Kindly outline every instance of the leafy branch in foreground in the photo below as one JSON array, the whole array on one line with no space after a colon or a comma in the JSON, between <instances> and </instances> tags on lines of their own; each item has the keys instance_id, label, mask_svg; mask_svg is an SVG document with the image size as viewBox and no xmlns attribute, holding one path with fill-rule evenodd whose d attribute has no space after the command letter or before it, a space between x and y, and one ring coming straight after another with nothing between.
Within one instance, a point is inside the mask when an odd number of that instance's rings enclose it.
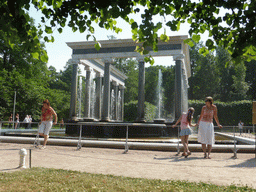
<instances>
[{"instance_id":1,"label":"leafy branch in foreground","mask_svg":"<svg viewBox=\"0 0 256 192\"><path fill-rule=\"evenodd\" d=\"M186 22L190 24L190 28L189 33L191 38L185 41L192 47L194 40L197 44L200 40L200 34L208 31L211 38L206 41L206 48L200 51L205 54L219 46L223 47L229 51L235 61L244 60L249 60L256 59L256 35L255 31L256 27L256 2L248 0L239 0L241 1L228 0L224 1L220 0L204 0L195 2L191 0L130 0L126 1L120 0L107 0L103 1L86 0L74 0L70 1L64 0L55 0L51 1L45 0L32 0L32 5L29 0L23 1L5 0L0 3L0 9L3 14L0 21L4 27L1 28L9 38L11 34L19 31L21 39L25 40L29 37L36 41L36 34L31 32L36 30L30 26L25 10L29 11L30 5L34 6L43 13L42 21L45 33L51 34L53 28L57 28L58 32L62 33L64 26L69 26L74 32L78 30L83 33L93 34L95 30L92 24L95 23L100 27L119 33L122 29L117 26L116 18L121 18L131 25L132 37L136 42L142 43L142 46L137 49L141 54L147 54L146 47L149 46L155 51L157 51L157 44L160 36L161 40L168 41L167 34L162 34L158 35L159 30L164 27L169 27L173 31L178 31L181 24ZM160 22L154 24L154 16L159 15L165 18L166 22L165 26ZM130 18L131 14L141 14L137 21ZM53 41L53 38L46 37L44 41ZM37 46L34 44L26 44L33 48ZM42 28L37 31L42 34ZM99 49L99 44L95 47ZM10 40L10 46L13 41Z\"/></svg>"}]
</instances>

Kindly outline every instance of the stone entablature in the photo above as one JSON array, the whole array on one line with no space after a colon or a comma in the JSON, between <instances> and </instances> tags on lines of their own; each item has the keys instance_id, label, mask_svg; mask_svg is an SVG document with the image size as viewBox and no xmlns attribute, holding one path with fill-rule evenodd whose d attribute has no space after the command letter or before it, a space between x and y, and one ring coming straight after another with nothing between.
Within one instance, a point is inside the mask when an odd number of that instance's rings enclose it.
<instances>
[{"instance_id":1,"label":"stone entablature","mask_svg":"<svg viewBox=\"0 0 256 192\"><path fill-rule=\"evenodd\" d=\"M98 42L101 44L101 48L98 52L94 47L95 41L70 42L66 44L73 50L72 57L73 59L86 60L94 59L115 58L135 58L141 55L135 51L136 46L142 45L135 42L131 39L116 39L112 40L103 40ZM163 42L159 40L158 45L158 52L150 51L148 55L151 55L152 57L169 56L173 56L177 55L184 54L183 62L185 66L188 79L191 75L190 64L189 50L188 45L183 42L189 37L186 35L184 36L170 36L168 42Z\"/></svg>"},{"instance_id":2,"label":"stone entablature","mask_svg":"<svg viewBox=\"0 0 256 192\"><path fill-rule=\"evenodd\" d=\"M90 69L95 71L98 75L99 76L103 76L104 72L104 62L100 59L95 59L91 60L78 60L80 61L79 64L83 65L85 67L84 70L87 70L89 66ZM127 79L127 76L121 72L113 66L111 64L110 79L111 83L112 81L116 82L120 85L124 86L125 84L125 79ZM72 63L71 59L69 62L70 63Z\"/></svg>"}]
</instances>

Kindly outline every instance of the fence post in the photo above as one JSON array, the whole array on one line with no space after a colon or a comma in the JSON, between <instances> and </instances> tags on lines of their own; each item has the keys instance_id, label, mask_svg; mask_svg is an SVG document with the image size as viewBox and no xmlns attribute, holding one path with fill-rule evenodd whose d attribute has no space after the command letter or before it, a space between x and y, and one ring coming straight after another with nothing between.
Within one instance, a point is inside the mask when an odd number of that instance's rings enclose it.
<instances>
[{"instance_id":1,"label":"fence post","mask_svg":"<svg viewBox=\"0 0 256 192\"><path fill-rule=\"evenodd\" d=\"M38 128L37 135L34 142L34 146L36 149L36 147L40 146L39 133L39 122L38 124Z\"/></svg>"},{"instance_id":2,"label":"fence post","mask_svg":"<svg viewBox=\"0 0 256 192\"><path fill-rule=\"evenodd\" d=\"M27 154L27 150L24 148L22 148L19 153L20 155L20 159L19 168L26 168L26 163L25 159Z\"/></svg>"},{"instance_id":3,"label":"fence post","mask_svg":"<svg viewBox=\"0 0 256 192\"><path fill-rule=\"evenodd\" d=\"M180 153L179 140L179 129L180 127L178 125L178 137L177 142L178 140L177 150L177 154L175 155L179 155Z\"/></svg>"},{"instance_id":4,"label":"fence post","mask_svg":"<svg viewBox=\"0 0 256 192\"><path fill-rule=\"evenodd\" d=\"M80 125L80 131L79 138L77 146L77 150L80 150L82 146L81 142L82 130L82 125Z\"/></svg>"},{"instance_id":5,"label":"fence post","mask_svg":"<svg viewBox=\"0 0 256 192\"><path fill-rule=\"evenodd\" d=\"M255 125L253 123L253 127L255 139L255 160L256 158L256 136L255 129Z\"/></svg>"},{"instance_id":6,"label":"fence post","mask_svg":"<svg viewBox=\"0 0 256 192\"><path fill-rule=\"evenodd\" d=\"M0 137L1 135L2 122L0 120ZM1 143L1 138L0 141Z\"/></svg>"},{"instance_id":7,"label":"fence post","mask_svg":"<svg viewBox=\"0 0 256 192\"><path fill-rule=\"evenodd\" d=\"M234 149L233 150L234 154L234 158L237 158L237 150L236 145L235 132L235 126L233 126L234 138Z\"/></svg>"},{"instance_id":8,"label":"fence post","mask_svg":"<svg viewBox=\"0 0 256 192\"><path fill-rule=\"evenodd\" d=\"M255 135L255 128L253 123L253 132Z\"/></svg>"},{"instance_id":9,"label":"fence post","mask_svg":"<svg viewBox=\"0 0 256 192\"><path fill-rule=\"evenodd\" d=\"M124 153L127 153L129 149L128 144L128 124L126 127L126 138L125 149Z\"/></svg>"},{"instance_id":10,"label":"fence post","mask_svg":"<svg viewBox=\"0 0 256 192\"><path fill-rule=\"evenodd\" d=\"M29 149L29 168L31 168L31 166L32 154L31 155L32 151L33 150Z\"/></svg>"}]
</instances>

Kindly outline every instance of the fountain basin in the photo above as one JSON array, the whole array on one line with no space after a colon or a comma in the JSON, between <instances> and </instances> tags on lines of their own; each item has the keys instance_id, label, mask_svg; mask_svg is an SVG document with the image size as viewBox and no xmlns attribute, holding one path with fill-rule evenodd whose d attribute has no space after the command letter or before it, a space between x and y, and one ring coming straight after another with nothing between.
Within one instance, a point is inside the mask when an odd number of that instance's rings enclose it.
<instances>
[{"instance_id":1,"label":"fountain basin","mask_svg":"<svg viewBox=\"0 0 256 192\"><path fill-rule=\"evenodd\" d=\"M135 123L113 122L76 122L76 124L68 125L66 127L66 134L69 135L76 135L76 136L80 134L80 128L81 130L81 135L84 136L102 138L102 137L117 138L125 138L126 136L127 128L128 126L128 137L130 138L153 137L159 137L170 136L172 131L173 135L177 135L177 129L173 129L169 130L171 128L165 125L167 124L145 123Z\"/></svg>"}]
</instances>

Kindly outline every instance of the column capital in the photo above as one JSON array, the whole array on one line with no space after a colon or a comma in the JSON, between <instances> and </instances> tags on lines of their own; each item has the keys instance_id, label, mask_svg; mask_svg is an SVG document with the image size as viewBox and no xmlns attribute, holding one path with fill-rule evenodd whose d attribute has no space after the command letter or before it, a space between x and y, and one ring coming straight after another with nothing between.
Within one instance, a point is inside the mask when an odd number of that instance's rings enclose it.
<instances>
[{"instance_id":1,"label":"column capital","mask_svg":"<svg viewBox=\"0 0 256 192\"><path fill-rule=\"evenodd\" d=\"M181 60L185 58L185 55L183 54L177 54L179 55L174 55L173 58L174 61L179 60Z\"/></svg>"},{"instance_id":2,"label":"column capital","mask_svg":"<svg viewBox=\"0 0 256 192\"><path fill-rule=\"evenodd\" d=\"M111 57L106 57L101 59L103 60L102 61L105 63L113 63L113 58Z\"/></svg>"},{"instance_id":3,"label":"column capital","mask_svg":"<svg viewBox=\"0 0 256 192\"><path fill-rule=\"evenodd\" d=\"M69 58L68 63L73 64L79 64L80 62L80 60L78 59L70 59Z\"/></svg>"},{"instance_id":4,"label":"column capital","mask_svg":"<svg viewBox=\"0 0 256 192\"><path fill-rule=\"evenodd\" d=\"M122 90L126 89L125 88L125 86L123 85L119 85L119 89Z\"/></svg>"},{"instance_id":5,"label":"column capital","mask_svg":"<svg viewBox=\"0 0 256 192\"><path fill-rule=\"evenodd\" d=\"M118 85L116 81L113 81L111 82L113 86L117 86Z\"/></svg>"},{"instance_id":6,"label":"column capital","mask_svg":"<svg viewBox=\"0 0 256 192\"><path fill-rule=\"evenodd\" d=\"M89 66L85 65L84 68L84 70L88 71L92 71L92 68Z\"/></svg>"},{"instance_id":7,"label":"column capital","mask_svg":"<svg viewBox=\"0 0 256 192\"><path fill-rule=\"evenodd\" d=\"M136 59L138 62L144 62L144 56L137 56Z\"/></svg>"},{"instance_id":8,"label":"column capital","mask_svg":"<svg viewBox=\"0 0 256 192\"><path fill-rule=\"evenodd\" d=\"M99 71L94 70L96 74L96 77L103 77L103 73L102 75Z\"/></svg>"}]
</instances>

